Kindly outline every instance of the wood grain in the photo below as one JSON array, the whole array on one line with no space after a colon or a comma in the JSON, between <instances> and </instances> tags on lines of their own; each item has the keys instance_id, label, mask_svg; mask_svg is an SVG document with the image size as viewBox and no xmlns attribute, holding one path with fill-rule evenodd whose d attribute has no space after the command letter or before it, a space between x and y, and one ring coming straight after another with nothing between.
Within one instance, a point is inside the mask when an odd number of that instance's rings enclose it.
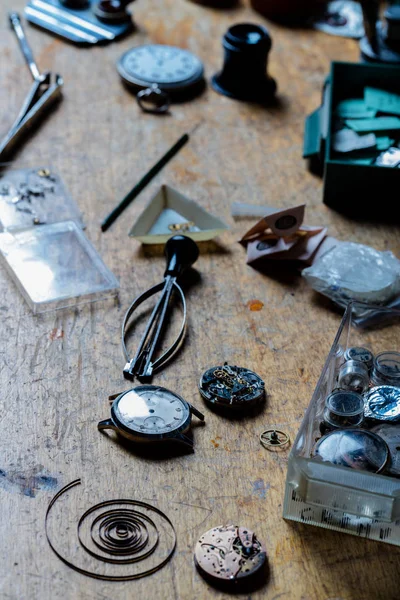
<instances>
[{"instance_id":1,"label":"wood grain","mask_svg":"<svg viewBox=\"0 0 400 600\"><path fill-rule=\"evenodd\" d=\"M304 117L319 104L322 85L331 60L358 60L358 44L312 31L288 29L268 23L246 5L220 12L181 0L139 0L133 6L138 29L132 36L110 46L85 49L72 46L26 24L26 29L40 68L60 72L66 81L63 102L17 156L15 166L50 164L61 173L84 215L88 236L121 283L120 301L95 304L64 312L33 317L5 271L0 272L1 387L2 391L0 487L0 595L2 599L87 600L138 597L164 599L195 600L227 597L208 586L193 568L193 549L200 533L228 520L249 525L266 543L271 571L269 584L250 598L305 600L335 600L397 599L400 550L328 531L285 522L281 516L288 453L270 454L259 445L258 436L265 428L276 425L295 436L341 318L316 296L300 277L269 278L246 266L244 251L237 241L250 224L230 217L230 205L234 200L285 207L307 202L306 222L311 225L328 224L330 235L400 252L398 229L375 224L361 226L334 213L321 203L321 181L308 173L301 155ZM202 245L196 276L187 281L190 324L186 345L177 359L157 377L157 382L178 392L206 413L206 426L194 428L195 454L155 459L136 452L97 432L97 422L108 415L108 395L127 388L122 376L123 359L119 341L119 329L124 310L134 296L162 278L164 261L161 248L146 249L127 237L127 230L162 183L168 183L224 219L232 229L216 242ZM152 577L129 583L103 583L77 574L61 563L48 546L44 532L44 517L47 504L59 488L77 477L83 477L83 494L94 501L126 496L151 502L169 514L178 532L178 547L172 562ZM279 108L265 109L229 100L209 88L196 102L172 106L171 116L160 118L142 114L130 94L121 85L115 67L116 60L129 47L149 41L179 45L201 56L208 79L222 64L221 36L230 24L244 20L269 25L274 42L269 68L279 85ZM269 398L261 415L237 421L224 419L205 408L197 391L197 381L203 370L224 360L255 369L265 380ZM0 42L1 105L0 130L6 132L30 84L30 76L4 15L12 6L3 0ZM105 234L100 233L100 220L177 138L201 121L201 125L188 144ZM246 304L255 299L264 302L263 310L252 313ZM23 1L17 0L11 8L23 11Z\"/></svg>"}]
</instances>

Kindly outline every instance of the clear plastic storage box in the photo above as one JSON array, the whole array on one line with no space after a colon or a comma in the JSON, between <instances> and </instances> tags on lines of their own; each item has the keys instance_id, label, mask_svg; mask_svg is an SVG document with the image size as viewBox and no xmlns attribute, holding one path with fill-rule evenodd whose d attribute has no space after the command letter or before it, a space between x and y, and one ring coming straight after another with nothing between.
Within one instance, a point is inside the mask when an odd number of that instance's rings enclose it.
<instances>
[{"instance_id":1,"label":"clear plastic storage box","mask_svg":"<svg viewBox=\"0 0 400 600\"><path fill-rule=\"evenodd\" d=\"M118 293L119 283L112 273L105 265L95 249L75 222L66 221L15 232L0 232L0 262L5 266L34 314L80 304L114 296Z\"/></svg>"},{"instance_id":2,"label":"clear plastic storage box","mask_svg":"<svg viewBox=\"0 0 400 600\"><path fill-rule=\"evenodd\" d=\"M312 457L316 441L322 437L320 426L324 413L326 399L336 386L338 373L347 349L356 346L368 348L376 356L380 352L400 351L400 310L393 322L393 312L384 308L374 307L375 314L379 312L380 328L359 329L354 325L353 308L350 304L345 313L289 457L283 513L284 518L367 538L383 541L400 546L400 479L386 474L378 474L321 461ZM383 324L386 315L391 317L390 323ZM400 420L397 425L400 433ZM400 454L400 443L398 449Z\"/></svg>"}]
</instances>

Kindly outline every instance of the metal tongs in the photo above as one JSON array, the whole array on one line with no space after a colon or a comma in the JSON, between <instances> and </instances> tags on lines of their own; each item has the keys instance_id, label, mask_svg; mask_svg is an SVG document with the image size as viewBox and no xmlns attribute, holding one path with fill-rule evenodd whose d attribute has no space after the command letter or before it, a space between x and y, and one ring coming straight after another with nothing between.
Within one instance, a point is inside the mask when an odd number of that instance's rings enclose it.
<instances>
[{"instance_id":1,"label":"metal tongs","mask_svg":"<svg viewBox=\"0 0 400 600\"><path fill-rule=\"evenodd\" d=\"M182 341L186 330L186 318L187 314L185 296L177 280L184 270L192 266L197 259L199 254L198 246L191 238L181 235L176 235L168 240L165 247L165 253L167 261L167 266L164 276L164 281L151 288L139 296L133 301L124 318L122 326L122 347L127 363L123 372L126 379L133 380L135 376L140 380L150 380L154 371L158 369L177 352ZM160 291L162 292L159 300L155 306L150 317L134 358L130 361L125 342L128 322L134 311L146 300ZM154 359L155 353L168 316L169 303L173 290L178 292L183 308L183 321L177 337L171 346L159 358Z\"/></svg>"},{"instance_id":2,"label":"metal tongs","mask_svg":"<svg viewBox=\"0 0 400 600\"><path fill-rule=\"evenodd\" d=\"M10 24L18 39L22 51L31 73L34 81L14 123L8 133L0 143L0 162L7 160L8 156L26 133L39 121L53 104L61 98L61 89L63 85L63 80L61 76L56 74L53 84L51 81L52 77L51 72L40 73L35 61L21 24L19 15L16 12L9 15Z\"/></svg>"}]
</instances>

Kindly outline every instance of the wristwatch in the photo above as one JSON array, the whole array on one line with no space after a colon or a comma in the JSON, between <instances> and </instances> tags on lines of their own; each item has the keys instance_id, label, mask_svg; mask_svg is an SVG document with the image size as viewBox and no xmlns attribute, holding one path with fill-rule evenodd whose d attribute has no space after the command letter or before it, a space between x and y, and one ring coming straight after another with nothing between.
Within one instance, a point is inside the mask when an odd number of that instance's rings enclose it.
<instances>
[{"instance_id":1,"label":"wristwatch","mask_svg":"<svg viewBox=\"0 0 400 600\"><path fill-rule=\"evenodd\" d=\"M113 429L121 435L135 443L155 443L173 441L183 443L193 449L193 440L187 434L191 426L192 414L204 422L204 415L177 394L163 387L152 385L141 385L117 395L111 406L111 418L99 422L98 430Z\"/></svg>"}]
</instances>

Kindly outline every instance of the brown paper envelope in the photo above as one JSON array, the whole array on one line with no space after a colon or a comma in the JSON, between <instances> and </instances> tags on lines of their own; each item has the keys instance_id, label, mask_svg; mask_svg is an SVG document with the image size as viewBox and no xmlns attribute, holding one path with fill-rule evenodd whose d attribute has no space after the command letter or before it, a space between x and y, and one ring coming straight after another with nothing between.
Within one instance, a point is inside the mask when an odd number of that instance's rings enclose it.
<instances>
[{"instance_id":1,"label":"brown paper envelope","mask_svg":"<svg viewBox=\"0 0 400 600\"><path fill-rule=\"evenodd\" d=\"M300 228L304 218L305 206L304 204L289 209L281 210L268 214L255 225L244 235L240 241L243 242L253 239L254 237L264 233L270 229L277 237L284 237L292 234Z\"/></svg>"},{"instance_id":2,"label":"brown paper envelope","mask_svg":"<svg viewBox=\"0 0 400 600\"><path fill-rule=\"evenodd\" d=\"M265 239L261 240L254 240L247 243L247 264L263 259L268 260L277 260L300 261L308 262L326 236L327 229L319 227L311 227L303 226L301 230L305 235L302 237L294 237L287 241L286 239L273 236L269 236Z\"/></svg>"}]
</instances>

